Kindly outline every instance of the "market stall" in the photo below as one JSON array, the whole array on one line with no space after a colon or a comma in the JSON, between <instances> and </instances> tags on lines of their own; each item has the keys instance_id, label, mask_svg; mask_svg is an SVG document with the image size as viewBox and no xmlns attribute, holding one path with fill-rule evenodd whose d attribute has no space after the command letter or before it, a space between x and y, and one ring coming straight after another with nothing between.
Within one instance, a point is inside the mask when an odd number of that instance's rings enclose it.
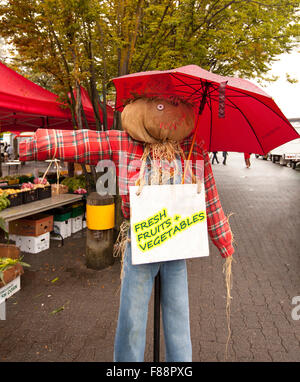
<instances>
[{"instance_id":1,"label":"market stall","mask_svg":"<svg viewBox=\"0 0 300 382\"><path fill-rule=\"evenodd\" d=\"M56 165L56 171L52 173L35 175L29 174L19 174L16 167L20 165L19 161L14 162L10 161L2 164L8 167L8 174L0 180L0 227L7 230L8 240L16 244L7 244L7 240L0 242L0 274L2 279L0 283L0 319L5 319L5 300L17 292L20 288L20 277L22 272L13 272L18 268L13 262L18 262L7 249L12 247L22 252L37 253L50 247L50 233L54 233L63 239L85 227L85 203L82 203L84 188L84 183L81 177L66 178L66 184L61 184L64 178ZM27 132L34 132L37 128L74 129L70 110L60 103L57 96L25 78L0 62L0 132L10 131L17 135ZM90 129L95 129L96 124L92 105L87 92L82 88L82 105ZM113 120L113 109L107 105L108 128L112 128ZM11 169L15 170L16 174L11 174ZM102 112L99 108L99 114L102 119ZM10 279L5 277L10 273Z\"/></svg>"},{"instance_id":2,"label":"market stall","mask_svg":"<svg viewBox=\"0 0 300 382\"><path fill-rule=\"evenodd\" d=\"M25 78L0 62L0 131L34 131L39 128L74 129L70 110L58 100L58 96ZM90 129L95 129L96 125L92 105L86 91L82 88L83 97L82 102L87 121ZM113 121L113 110L108 104L106 108L108 124L108 128L111 128ZM99 107L99 113L102 118L101 110Z\"/></svg>"},{"instance_id":3,"label":"market stall","mask_svg":"<svg viewBox=\"0 0 300 382\"><path fill-rule=\"evenodd\" d=\"M6 209L0 212L0 219L1 217L7 222L14 221L14 220L22 218L42 212L55 208L74 203L78 201L82 200L83 196L78 194L69 194L65 194L53 195L53 197L42 200L38 200L27 204L14 207Z\"/></svg>"},{"instance_id":4,"label":"market stall","mask_svg":"<svg viewBox=\"0 0 300 382\"><path fill-rule=\"evenodd\" d=\"M7 233L7 237L0 245L0 320L6 319L6 313L5 300L21 289L20 277L23 272L22 263L20 259L20 252L31 253L38 253L50 248L50 234L62 240L85 227L85 204L82 200L85 194L79 193L74 193L80 185L84 185L81 177L65 178L65 184L58 183L61 178L59 173L49 173L48 178L52 184L49 183L46 177L36 178L24 175L12 176L0 180L0 226Z\"/></svg>"}]
</instances>

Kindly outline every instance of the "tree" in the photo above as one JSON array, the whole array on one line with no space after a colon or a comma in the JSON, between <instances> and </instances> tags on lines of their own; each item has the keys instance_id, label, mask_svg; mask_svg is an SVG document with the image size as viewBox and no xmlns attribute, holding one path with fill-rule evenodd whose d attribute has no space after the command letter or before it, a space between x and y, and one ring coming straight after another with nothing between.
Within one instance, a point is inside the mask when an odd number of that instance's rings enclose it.
<instances>
[{"instance_id":1,"label":"tree","mask_svg":"<svg viewBox=\"0 0 300 382\"><path fill-rule=\"evenodd\" d=\"M27 76L43 86L49 87L70 107L74 127L81 128L87 126L81 102L81 85L87 89L93 106L97 129L105 128L105 109L107 88L114 95L111 78L129 73L156 69L163 70L190 64L195 64L222 75L236 75L247 78L262 77L268 72L269 66L278 54L290 51L298 42L299 36L299 0L293 0L131 0L0 0L0 36L16 48L14 65L20 68L25 68ZM99 107L101 107L104 117L104 128L101 123ZM120 128L119 115L117 111L115 127ZM96 175L93 168L94 180Z\"/></svg>"},{"instance_id":2,"label":"tree","mask_svg":"<svg viewBox=\"0 0 300 382\"><path fill-rule=\"evenodd\" d=\"M20 1L21 0L3 2L0 8L1 18L0 34L16 46L18 54L15 58L19 65L26 68L31 72L31 78L36 74L40 76L39 84L45 75L49 82L53 78L52 86L55 93L59 95L60 99L68 105L71 111L74 128L88 128L81 100L81 86L87 87L92 102L97 129L99 130L107 127L105 111L98 93L97 82L102 63L97 62L94 57L95 37L95 19L99 10L99 3L95 4L89 0L70 0L62 1L42 0ZM99 105L104 111L104 119L102 124L99 111ZM92 171L95 179L95 171L92 166ZM85 166L82 166L87 176Z\"/></svg>"},{"instance_id":3,"label":"tree","mask_svg":"<svg viewBox=\"0 0 300 382\"><path fill-rule=\"evenodd\" d=\"M101 122L98 107L95 102L96 79L94 73L98 70L93 59L91 27L93 20L90 10L91 1L81 0L71 0L61 1L41 0L23 1L18 0L14 1L7 1L0 8L2 16L0 30L1 35L14 44L18 53L16 60L20 66L29 68L32 73L37 73L54 79L53 90L60 96L61 100L67 103L71 109L74 126L82 127L84 120L83 110L80 104L80 94L79 90L81 85L86 86L89 93L94 95L91 98L95 113L97 128L101 129Z\"/></svg>"},{"instance_id":4,"label":"tree","mask_svg":"<svg viewBox=\"0 0 300 382\"><path fill-rule=\"evenodd\" d=\"M244 0L205 0L201 1L191 0L178 1L170 0L113 0L107 1L91 0L6 0L0 7L0 35L13 43L18 52L20 63L38 73L45 73L54 77L56 91L66 102L70 102L68 93L83 83L89 91L98 123L100 118L97 113L99 101L97 90L105 93L110 78L137 71L156 69L167 69L192 63L224 75L237 75L250 78L264 75L277 55L291 50L297 42L294 37L299 37L299 3L295 0L264 0L260 1ZM72 99L71 105L77 101Z\"/></svg>"},{"instance_id":5,"label":"tree","mask_svg":"<svg viewBox=\"0 0 300 382\"><path fill-rule=\"evenodd\" d=\"M181 1L159 1L130 1L131 7L114 7L118 12L115 17L120 45L120 65L119 74L130 72L158 69L163 70L193 63L222 75L237 75L250 78L264 75L269 70L268 66L278 54L290 51L297 42L294 37L299 37L299 2L286 0L280 2L276 0L256 1L230 1L226 0L200 1L191 0Z\"/></svg>"}]
</instances>

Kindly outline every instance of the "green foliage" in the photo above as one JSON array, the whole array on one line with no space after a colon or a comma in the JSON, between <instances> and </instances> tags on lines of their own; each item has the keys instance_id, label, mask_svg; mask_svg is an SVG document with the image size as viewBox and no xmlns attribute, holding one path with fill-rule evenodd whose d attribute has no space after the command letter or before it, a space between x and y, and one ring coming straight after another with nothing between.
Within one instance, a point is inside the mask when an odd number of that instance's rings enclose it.
<instances>
[{"instance_id":1,"label":"green foliage","mask_svg":"<svg viewBox=\"0 0 300 382\"><path fill-rule=\"evenodd\" d=\"M287 72L286 74L286 79L289 83L294 84L294 83L298 83L298 79L296 78L292 78Z\"/></svg>"},{"instance_id":2,"label":"green foliage","mask_svg":"<svg viewBox=\"0 0 300 382\"><path fill-rule=\"evenodd\" d=\"M206 0L202 1L188 0L181 1L167 0L107 0L8 0L0 4L0 35L15 46L18 52L16 63L21 68L30 68L29 74L38 82L44 84L60 95L61 99L70 102L67 95L71 88L75 88L75 84L81 84L87 88L92 99L95 99L95 88L102 92L108 88L113 90L112 83L107 79L132 72L156 69L167 69L189 64L195 64L223 75L237 75L250 78L265 75L276 56L289 51L294 47L299 36L299 0L274 0L252 1Z\"/></svg>"},{"instance_id":3,"label":"green foliage","mask_svg":"<svg viewBox=\"0 0 300 382\"><path fill-rule=\"evenodd\" d=\"M8 197L8 194L4 192L1 194L0 195L0 211L8 207L9 207L10 203L10 201ZM1 223L0 226L2 229Z\"/></svg>"},{"instance_id":4,"label":"green foliage","mask_svg":"<svg viewBox=\"0 0 300 382\"><path fill-rule=\"evenodd\" d=\"M8 231L6 226L5 221L1 216L0 219L0 229L2 229L6 235L8 235Z\"/></svg>"},{"instance_id":5,"label":"green foliage","mask_svg":"<svg viewBox=\"0 0 300 382\"><path fill-rule=\"evenodd\" d=\"M5 284L4 277L4 271L10 268L11 268L17 264L20 264L21 266L30 267L30 265L26 263L21 261L23 259L21 258L19 259L3 258L0 257L0 280L1 280L3 284Z\"/></svg>"},{"instance_id":6,"label":"green foliage","mask_svg":"<svg viewBox=\"0 0 300 382\"><path fill-rule=\"evenodd\" d=\"M73 192L79 188L85 188L87 187L85 178L82 174L81 176L72 177L68 177L64 179L61 183L67 186L68 186L69 192Z\"/></svg>"}]
</instances>

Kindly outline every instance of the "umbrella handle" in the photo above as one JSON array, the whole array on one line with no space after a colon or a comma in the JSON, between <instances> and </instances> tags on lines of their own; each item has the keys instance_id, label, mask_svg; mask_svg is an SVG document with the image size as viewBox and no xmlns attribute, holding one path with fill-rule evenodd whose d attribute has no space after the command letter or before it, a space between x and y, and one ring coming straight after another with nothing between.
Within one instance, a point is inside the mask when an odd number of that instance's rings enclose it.
<instances>
[{"instance_id":1,"label":"umbrella handle","mask_svg":"<svg viewBox=\"0 0 300 382\"><path fill-rule=\"evenodd\" d=\"M189 163L191 156L192 151L195 143L197 130L199 125L198 124L199 116L200 114L198 112L196 124L196 128L194 133L193 138L189 152L187 160L187 166L185 166L184 172L182 176L182 182L180 183L184 184L184 181L188 167L189 167Z\"/></svg>"},{"instance_id":2,"label":"umbrella handle","mask_svg":"<svg viewBox=\"0 0 300 382\"><path fill-rule=\"evenodd\" d=\"M200 106L199 107L199 111L197 116L196 127L193 137L193 138L189 152L187 162L189 164L190 159L195 142L196 138L196 134L199 127L198 123L199 117L202 113L205 105L206 103L208 88L209 90L210 85L207 81L205 84L204 91ZM186 166L183 174L182 181L181 183L184 184L184 180L186 175L187 167L189 166Z\"/></svg>"}]
</instances>

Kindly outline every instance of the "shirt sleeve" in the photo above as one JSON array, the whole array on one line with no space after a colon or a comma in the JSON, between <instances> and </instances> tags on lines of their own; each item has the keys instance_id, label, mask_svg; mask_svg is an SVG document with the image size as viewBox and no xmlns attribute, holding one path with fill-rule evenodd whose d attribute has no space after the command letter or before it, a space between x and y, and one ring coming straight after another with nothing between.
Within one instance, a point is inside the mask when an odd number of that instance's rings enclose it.
<instances>
[{"instance_id":1,"label":"shirt sleeve","mask_svg":"<svg viewBox=\"0 0 300 382\"><path fill-rule=\"evenodd\" d=\"M127 139L125 132L117 130L102 131L86 130L65 130L43 129L38 129L32 138L19 144L19 157L21 161L31 161L35 160L40 161L57 158L66 161L96 165L101 160L115 158L121 147L121 142Z\"/></svg>"},{"instance_id":2,"label":"shirt sleeve","mask_svg":"<svg viewBox=\"0 0 300 382\"><path fill-rule=\"evenodd\" d=\"M222 208L215 182L207 150L203 148L204 164L204 177L206 197L206 207L208 228L208 232L214 245L217 247L222 257L225 258L231 256L234 252L234 248L232 244L233 238L230 226Z\"/></svg>"}]
</instances>

